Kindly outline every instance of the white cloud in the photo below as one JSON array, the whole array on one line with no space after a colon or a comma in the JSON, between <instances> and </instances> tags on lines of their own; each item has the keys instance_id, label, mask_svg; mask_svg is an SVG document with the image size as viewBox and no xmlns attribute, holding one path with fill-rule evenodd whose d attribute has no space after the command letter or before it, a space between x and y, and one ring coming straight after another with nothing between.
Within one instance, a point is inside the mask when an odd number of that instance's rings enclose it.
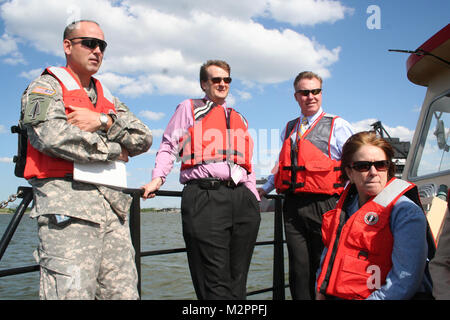
<instances>
[{"instance_id":1,"label":"white cloud","mask_svg":"<svg viewBox=\"0 0 450 320\"><path fill-rule=\"evenodd\" d=\"M156 121L162 119L165 115L165 113L161 112L155 112L147 110L139 112L139 116L146 118L150 120Z\"/></svg>"},{"instance_id":2,"label":"white cloud","mask_svg":"<svg viewBox=\"0 0 450 320\"><path fill-rule=\"evenodd\" d=\"M0 133L6 133L7 131L4 125L0 125Z\"/></svg>"},{"instance_id":3,"label":"white cloud","mask_svg":"<svg viewBox=\"0 0 450 320\"><path fill-rule=\"evenodd\" d=\"M229 107L235 108L236 106L236 100L233 94L231 93L229 93L226 99L227 105Z\"/></svg>"},{"instance_id":4,"label":"white cloud","mask_svg":"<svg viewBox=\"0 0 450 320\"><path fill-rule=\"evenodd\" d=\"M370 119L366 119L351 123L356 133L357 132L365 131L369 130L373 130L373 127L370 125L379 120L375 119L372 119L372 118Z\"/></svg>"},{"instance_id":5,"label":"white cloud","mask_svg":"<svg viewBox=\"0 0 450 320\"><path fill-rule=\"evenodd\" d=\"M164 129L151 129L153 137L154 138L158 138L162 137L163 133L164 133Z\"/></svg>"},{"instance_id":6,"label":"white cloud","mask_svg":"<svg viewBox=\"0 0 450 320\"><path fill-rule=\"evenodd\" d=\"M401 138L400 139L400 141L412 141L414 134L414 130L411 130L403 126L389 127L391 126L385 126L385 128L388 132L391 137Z\"/></svg>"},{"instance_id":7,"label":"white cloud","mask_svg":"<svg viewBox=\"0 0 450 320\"><path fill-rule=\"evenodd\" d=\"M354 10L343 6L340 1L324 0L268 0L270 14L276 21L287 22L295 26L298 25L313 25L321 23L333 23L344 18L346 14L353 14Z\"/></svg>"},{"instance_id":8,"label":"white cloud","mask_svg":"<svg viewBox=\"0 0 450 320\"><path fill-rule=\"evenodd\" d=\"M152 131L153 137L157 138L161 138L164 133L164 129L152 129Z\"/></svg>"},{"instance_id":9,"label":"white cloud","mask_svg":"<svg viewBox=\"0 0 450 320\"><path fill-rule=\"evenodd\" d=\"M133 78L133 75L128 76L124 76L111 72L107 72L96 76L113 92L123 94L123 95L136 97L145 94L151 94L155 92L159 94L175 94L191 96L198 96L202 94L200 87L197 80L188 79L182 76L169 76L165 74L152 74L140 75Z\"/></svg>"},{"instance_id":10,"label":"white cloud","mask_svg":"<svg viewBox=\"0 0 450 320\"><path fill-rule=\"evenodd\" d=\"M247 101L245 100L250 100L252 97L251 93L245 91L237 90L236 91L238 94L241 100Z\"/></svg>"},{"instance_id":11,"label":"white cloud","mask_svg":"<svg viewBox=\"0 0 450 320\"><path fill-rule=\"evenodd\" d=\"M0 157L0 163L12 163L13 161L13 159L12 158L4 157Z\"/></svg>"},{"instance_id":12,"label":"white cloud","mask_svg":"<svg viewBox=\"0 0 450 320\"><path fill-rule=\"evenodd\" d=\"M191 80L186 78L182 76L169 76L162 74L156 74L148 76L148 80L157 88L160 94L178 94L185 95L198 96L202 95L202 91L199 84L198 80Z\"/></svg>"},{"instance_id":13,"label":"white cloud","mask_svg":"<svg viewBox=\"0 0 450 320\"><path fill-rule=\"evenodd\" d=\"M17 46L16 42L12 37L7 34L3 34L3 35L0 39L0 56L6 55L11 53L17 50Z\"/></svg>"},{"instance_id":14,"label":"white cloud","mask_svg":"<svg viewBox=\"0 0 450 320\"><path fill-rule=\"evenodd\" d=\"M414 133L414 131L402 126L391 127L384 123L382 125L388 133L390 137L394 138L398 138L402 141L406 142L407 141L412 141ZM371 130L373 130L372 124L379 120L370 118L369 119L365 119L357 122L351 123L356 132Z\"/></svg>"},{"instance_id":15,"label":"white cloud","mask_svg":"<svg viewBox=\"0 0 450 320\"><path fill-rule=\"evenodd\" d=\"M110 91L114 92L119 89L118 88L122 87L127 86L133 83L133 79L131 77L123 76L122 76L109 72L102 73L95 76L103 83L107 86Z\"/></svg>"},{"instance_id":16,"label":"white cloud","mask_svg":"<svg viewBox=\"0 0 450 320\"><path fill-rule=\"evenodd\" d=\"M129 96L135 96L133 97L139 96L145 94L152 94L154 90L154 88L150 82L146 80L145 81L145 77L140 77L138 78L133 80L133 82L122 86L117 91L122 94Z\"/></svg>"},{"instance_id":17,"label":"white cloud","mask_svg":"<svg viewBox=\"0 0 450 320\"><path fill-rule=\"evenodd\" d=\"M203 0L179 0L175 1L157 0L153 0L150 2L146 0L134 0L125 2L131 7L138 5L142 8L155 9L162 12L178 16L183 16L199 12L203 12L212 15L217 15L218 11L222 17L223 16L237 20L247 20L252 18L265 17L269 17L281 22L285 22L295 25L314 25L320 23L328 22L332 23L343 18L348 14L352 14L354 10L341 4L341 1L329 0L252 0L248 1L238 0L217 1Z\"/></svg>"},{"instance_id":18,"label":"white cloud","mask_svg":"<svg viewBox=\"0 0 450 320\"><path fill-rule=\"evenodd\" d=\"M292 78L294 70L314 70L326 79L330 74L329 67L339 60L340 47L327 48L319 42L291 29L271 29L256 21L259 16L295 25L334 22L345 17L351 10L343 6L340 1L322 0L239 0L220 1L198 0L194 1L180 0L175 2L162 0L144 1L70 0L66 1L48 0L13 0L1 3L1 14L8 36L3 35L3 49L0 41L0 52L7 52L9 59L13 59L13 52L17 52L17 42L63 58L62 43L62 33L65 26L74 19L93 19L99 22L104 31L108 46L99 78L105 81L111 91L131 96L139 96L147 94L172 94L194 96L202 95L198 82L198 71L201 64L208 59L224 59L231 64L233 78L256 85L282 82ZM46 8L46 17L42 19L42 8ZM16 56L18 62L23 56Z\"/></svg>"},{"instance_id":19,"label":"white cloud","mask_svg":"<svg viewBox=\"0 0 450 320\"><path fill-rule=\"evenodd\" d=\"M22 77L29 80L33 80L37 78L43 71L43 68L36 68L38 69L34 69L27 71L21 72L20 75Z\"/></svg>"},{"instance_id":20,"label":"white cloud","mask_svg":"<svg viewBox=\"0 0 450 320\"><path fill-rule=\"evenodd\" d=\"M3 34L3 35L0 39L0 57L4 55L3 61L8 64L12 65L21 64L25 64L25 60L24 60L22 55L18 50L16 39L7 34Z\"/></svg>"}]
</instances>

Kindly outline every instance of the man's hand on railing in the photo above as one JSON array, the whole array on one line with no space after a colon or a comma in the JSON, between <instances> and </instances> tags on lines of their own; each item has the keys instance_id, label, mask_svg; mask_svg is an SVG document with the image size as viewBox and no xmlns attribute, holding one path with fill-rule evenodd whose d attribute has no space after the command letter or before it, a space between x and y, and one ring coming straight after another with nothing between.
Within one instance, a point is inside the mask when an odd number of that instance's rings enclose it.
<instances>
[{"instance_id":1,"label":"man's hand on railing","mask_svg":"<svg viewBox=\"0 0 450 320\"><path fill-rule=\"evenodd\" d=\"M144 190L144 194L143 192L142 197L144 199L154 198L155 196L155 192L159 190L163 183L163 181L161 177L157 177L152 180L152 181L145 185L140 188Z\"/></svg>"},{"instance_id":2,"label":"man's hand on railing","mask_svg":"<svg viewBox=\"0 0 450 320\"><path fill-rule=\"evenodd\" d=\"M267 194L263 188L257 188L258 193L260 197L261 198Z\"/></svg>"}]
</instances>

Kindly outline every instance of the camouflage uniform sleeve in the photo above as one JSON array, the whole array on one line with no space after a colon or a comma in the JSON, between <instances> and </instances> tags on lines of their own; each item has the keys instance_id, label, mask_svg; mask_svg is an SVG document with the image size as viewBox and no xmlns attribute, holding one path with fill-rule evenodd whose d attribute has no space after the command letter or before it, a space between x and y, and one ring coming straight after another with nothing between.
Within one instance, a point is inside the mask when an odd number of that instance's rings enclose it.
<instances>
[{"instance_id":1,"label":"camouflage uniform sleeve","mask_svg":"<svg viewBox=\"0 0 450 320\"><path fill-rule=\"evenodd\" d=\"M114 160L118 158L121 152L121 147L119 143L111 141L98 133L93 133L82 131L77 127L68 123L62 96L62 90L58 81L50 75L44 75L32 82L24 93L22 97L21 105L23 118L22 122L27 131L28 137L31 145L38 150L48 155L71 161L82 162Z\"/></svg>"},{"instance_id":2,"label":"camouflage uniform sleeve","mask_svg":"<svg viewBox=\"0 0 450 320\"><path fill-rule=\"evenodd\" d=\"M118 142L128 151L130 156L135 156L145 152L152 146L152 135L151 130L130 111L128 107L117 98L115 98L114 102L117 114L117 117L107 133L108 140Z\"/></svg>"}]
</instances>

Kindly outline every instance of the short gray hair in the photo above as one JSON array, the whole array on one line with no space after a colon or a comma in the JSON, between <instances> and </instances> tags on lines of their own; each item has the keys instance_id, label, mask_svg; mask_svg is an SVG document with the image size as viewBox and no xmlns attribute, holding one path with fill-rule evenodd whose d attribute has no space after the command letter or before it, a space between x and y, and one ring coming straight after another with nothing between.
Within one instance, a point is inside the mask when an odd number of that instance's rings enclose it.
<instances>
[{"instance_id":1,"label":"short gray hair","mask_svg":"<svg viewBox=\"0 0 450 320\"><path fill-rule=\"evenodd\" d=\"M80 23L83 22L89 22L94 23L98 26L100 27L100 26L96 21L92 20L78 20L74 21L65 27L63 35L63 40L68 39L70 38L74 31L78 28Z\"/></svg>"}]
</instances>

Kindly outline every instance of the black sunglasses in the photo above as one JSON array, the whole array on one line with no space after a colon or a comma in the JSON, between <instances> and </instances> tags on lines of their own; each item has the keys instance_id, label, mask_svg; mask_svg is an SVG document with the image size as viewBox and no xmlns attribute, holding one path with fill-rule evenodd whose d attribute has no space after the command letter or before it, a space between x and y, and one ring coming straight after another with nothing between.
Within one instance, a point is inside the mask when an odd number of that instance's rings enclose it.
<instances>
[{"instance_id":1,"label":"black sunglasses","mask_svg":"<svg viewBox=\"0 0 450 320\"><path fill-rule=\"evenodd\" d=\"M318 89L306 90L297 90L296 93L299 93L303 96L308 96L311 92L314 96L315 95L319 94L322 90L321 88L316 88Z\"/></svg>"},{"instance_id":2,"label":"black sunglasses","mask_svg":"<svg viewBox=\"0 0 450 320\"><path fill-rule=\"evenodd\" d=\"M222 80L227 84L231 83L232 79L231 77L213 77L209 79L215 84L217 84L221 82Z\"/></svg>"},{"instance_id":3,"label":"black sunglasses","mask_svg":"<svg viewBox=\"0 0 450 320\"><path fill-rule=\"evenodd\" d=\"M378 171L385 171L389 168L390 162L391 161L386 160L382 160L380 161L376 161L372 162L368 161L357 161L355 162L351 165L349 167L359 172L368 172L372 166L373 165L376 169Z\"/></svg>"},{"instance_id":4,"label":"black sunglasses","mask_svg":"<svg viewBox=\"0 0 450 320\"><path fill-rule=\"evenodd\" d=\"M68 40L71 41L71 42L76 39L81 39L80 43L84 46L85 46L91 49L95 49L98 46L101 52L103 53L107 46L107 45L106 41L100 39L88 37L76 37Z\"/></svg>"}]
</instances>

